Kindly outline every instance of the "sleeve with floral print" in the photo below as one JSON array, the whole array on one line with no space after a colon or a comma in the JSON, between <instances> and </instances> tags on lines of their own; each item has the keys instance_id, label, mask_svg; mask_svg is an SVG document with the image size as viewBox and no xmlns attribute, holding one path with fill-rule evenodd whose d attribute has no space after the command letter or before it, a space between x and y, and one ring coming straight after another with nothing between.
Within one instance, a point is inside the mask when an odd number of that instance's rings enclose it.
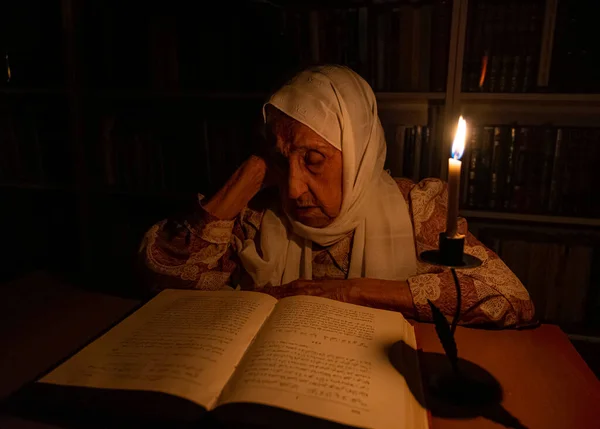
<instances>
[{"instance_id":1,"label":"sleeve with floral print","mask_svg":"<svg viewBox=\"0 0 600 429\"><path fill-rule=\"evenodd\" d=\"M231 286L231 276L239 265L235 248L236 237L241 240L254 237L255 229L253 225L259 225L261 214L246 207L239 216L232 220L221 220L211 215L198 204L193 214L183 219L167 219L156 224L146 233L140 249L140 257L142 264L144 285L154 293L166 288L178 288L212 290L217 290L225 286Z\"/></svg>"},{"instance_id":2,"label":"sleeve with floral print","mask_svg":"<svg viewBox=\"0 0 600 429\"><path fill-rule=\"evenodd\" d=\"M482 260L482 265L474 269L457 270L457 275L460 283L462 299L460 324L492 323L500 327L525 326L534 324L534 306L526 289L516 276L493 251L489 249L469 233L466 220L460 217L459 224L459 233L466 235L465 242L465 253L473 255ZM399 187L409 202L414 231L416 249L417 253L438 248L438 234L445 230L447 202L447 186L443 181L436 179L425 179L416 185L406 179L398 179ZM454 315L456 303L456 291L452 276L448 269L417 261L417 275L408 279L413 301L420 320L430 321L432 317L427 300L431 300L449 319Z\"/></svg>"}]
</instances>

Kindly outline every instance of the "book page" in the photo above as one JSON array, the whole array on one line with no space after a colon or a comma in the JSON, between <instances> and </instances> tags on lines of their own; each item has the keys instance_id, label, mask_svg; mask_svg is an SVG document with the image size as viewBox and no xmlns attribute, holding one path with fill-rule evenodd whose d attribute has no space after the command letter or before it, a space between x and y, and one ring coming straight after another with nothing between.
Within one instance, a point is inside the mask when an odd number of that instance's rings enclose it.
<instances>
[{"instance_id":1,"label":"book page","mask_svg":"<svg viewBox=\"0 0 600 429\"><path fill-rule=\"evenodd\" d=\"M256 402L355 426L381 428L427 428L427 412L411 393L404 378L391 364L388 355L393 344L401 340L416 350L415 331L400 313L373 309L316 297L299 296L282 299L277 305L221 395L218 405L237 402Z\"/></svg>"},{"instance_id":2,"label":"book page","mask_svg":"<svg viewBox=\"0 0 600 429\"><path fill-rule=\"evenodd\" d=\"M276 299L264 294L253 292L173 290L169 289L162 292L136 312L40 380L40 382L74 386L155 391L177 395L210 409L259 329L276 304Z\"/></svg>"}]
</instances>

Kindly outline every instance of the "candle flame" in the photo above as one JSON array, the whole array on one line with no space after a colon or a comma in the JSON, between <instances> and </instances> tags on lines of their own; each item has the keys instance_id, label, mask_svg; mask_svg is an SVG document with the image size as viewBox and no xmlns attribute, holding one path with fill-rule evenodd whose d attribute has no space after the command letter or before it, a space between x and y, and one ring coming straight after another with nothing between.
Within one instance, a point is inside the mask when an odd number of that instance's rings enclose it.
<instances>
[{"instance_id":1,"label":"candle flame","mask_svg":"<svg viewBox=\"0 0 600 429\"><path fill-rule=\"evenodd\" d=\"M452 148L452 157L455 159L460 159L463 154L465 146L466 134L466 122L461 115L458 122L457 129L453 143Z\"/></svg>"}]
</instances>

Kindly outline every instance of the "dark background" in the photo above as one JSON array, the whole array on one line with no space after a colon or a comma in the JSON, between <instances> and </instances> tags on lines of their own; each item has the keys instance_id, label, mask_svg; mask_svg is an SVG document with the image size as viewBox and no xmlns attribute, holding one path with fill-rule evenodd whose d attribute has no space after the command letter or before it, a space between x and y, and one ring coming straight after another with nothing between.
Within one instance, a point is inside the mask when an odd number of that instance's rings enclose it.
<instances>
[{"instance_id":1,"label":"dark background","mask_svg":"<svg viewBox=\"0 0 600 429\"><path fill-rule=\"evenodd\" d=\"M451 135L448 124L461 112L445 111L444 102L452 91L447 86L454 2L447 0L397 1L299 1L155 2L104 0L25 0L0 3L0 281L8 280L30 271L44 269L61 275L86 288L127 295L136 291L135 259L143 233L155 222L192 206L198 192L210 196L260 142L261 107L270 92L303 67L327 62L346 64L361 74L376 91L386 133L392 173L414 178L443 177L443 149ZM479 140L471 146L482 150L465 154L462 205L477 215L470 221L472 231L501 256L527 286L543 320L558 322L576 332L600 332L598 257L599 205L594 196L597 183L596 161L600 161L600 133L593 127L580 128L560 121L560 113L599 105L598 43L595 29L599 6L593 1L558 1L549 82L537 86L547 1L541 0L513 1L475 0L469 2L463 57L461 92L501 105L508 94L515 103L527 102L544 114L544 101L558 94L551 112L557 120L531 122L517 113L506 122L473 121L474 127L499 129L499 147L516 148L512 162L504 151L486 153ZM405 106L412 99L426 100L425 121L413 119L385 106ZM507 183L505 194L490 193L492 169ZM571 155L555 155L559 127ZM472 181L468 175L474 158L487 167ZM531 127L532 138L511 140L509 132ZM563 185L553 201L549 190L553 180ZM404 164L397 167L391 159L403 152ZM492 209L497 218L478 219ZM481 81L483 58L488 66ZM545 201L535 199L546 192Z\"/></svg>"}]
</instances>

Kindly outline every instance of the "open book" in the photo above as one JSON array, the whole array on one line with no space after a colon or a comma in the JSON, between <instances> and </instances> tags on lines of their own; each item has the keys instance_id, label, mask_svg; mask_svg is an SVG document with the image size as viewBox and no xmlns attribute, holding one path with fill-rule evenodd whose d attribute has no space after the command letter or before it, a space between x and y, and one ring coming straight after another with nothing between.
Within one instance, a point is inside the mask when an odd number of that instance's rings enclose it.
<instances>
[{"instance_id":1,"label":"open book","mask_svg":"<svg viewBox=\"0 0 600 429\"><path fill-rule=\"evenodd\" d=\"M94 390L135 393L156 392L184 399L207 412L227 407L229 417L234 417L233 404L258 404L357 427L390 428L424 428L428 426L426 412L410 391L404 378L389 362L388 351L395 342L402 341L416 349L414 329L399 313L372 309L322 298L306 296L288 297L279 301L265 294L254 292L165 290L116 326L39 380L35 385L75 387Z\"/></svg>"}]
</instances>

